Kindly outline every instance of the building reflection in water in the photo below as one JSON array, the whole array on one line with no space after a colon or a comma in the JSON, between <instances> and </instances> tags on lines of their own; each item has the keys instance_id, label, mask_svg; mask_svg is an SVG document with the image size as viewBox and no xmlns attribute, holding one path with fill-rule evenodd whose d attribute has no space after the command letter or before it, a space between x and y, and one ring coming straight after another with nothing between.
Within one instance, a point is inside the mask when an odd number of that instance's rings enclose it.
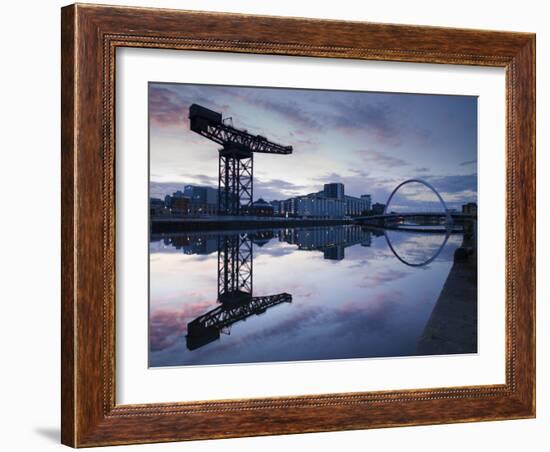
<instances>
[{"instance_id":1,"label":"building reflection in water","mask_svg":"<svg viewBox=\"0 0 550 452\"><path fill-rule=\"evenodd\" d=\"M326 259L334 260L336 255L339 261L345 257L345 248L358 244L367 247L371 246L371 235L381 236L384 232L355 225L329 227L325 226L305 228L286 228L282 229L238 232L232 231L220 231L212 232L206 231L182 233L163 236L159 234L153 235L152 241L162 240L166 246L170 246L182 251L185 255L204 255L216 252L222 247L218 238L235 236L244 234L249 240L257 246L262 246L275 238L282 242L294 245L300 250L323 252Z\"/></svg>"}]
</instances>

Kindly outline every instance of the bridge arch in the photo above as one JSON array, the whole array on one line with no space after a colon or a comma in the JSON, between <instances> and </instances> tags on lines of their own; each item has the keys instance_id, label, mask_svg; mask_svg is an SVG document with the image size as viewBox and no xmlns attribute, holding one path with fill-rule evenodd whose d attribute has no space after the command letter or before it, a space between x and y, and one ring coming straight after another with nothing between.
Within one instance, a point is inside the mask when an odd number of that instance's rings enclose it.
<instances>
[{"instance_id":1,"label":"bridge arch","mask_svg":"<svg viewBox=\"0 0 550 452\"><path fill-rule=\"evenodd\" d=\"M407 260L398 254L397 250L394 248L386 231L384 231L384 236L386 240L387 244L391 251L398 260L402 263L408 266L413 267L422 267L427 265L434 261L441 253L445 247L450 236L452 232L452 228L448 227L446 229L445 237L440 246L432 256L425 260L420 262L411 262Z\"/></svg>"},{"instance_id":2,"label":"bridge arch","mask_svg":"<svg viewBox=\"0 0 550 452\"><path fill-rule=\"evenodd\" d=\"M394 196L399 189L405 185L413 183L418 183L430 189L437 197L443 207L446 217L447 223L452 223L452 217L448 208L445 202L437 190L429 183L421 179L409 179L404 181L397 185L391 193L388 199L384 208L383 214L385 215L387 214L387 210Z\"/></svg>"}]
</instances>

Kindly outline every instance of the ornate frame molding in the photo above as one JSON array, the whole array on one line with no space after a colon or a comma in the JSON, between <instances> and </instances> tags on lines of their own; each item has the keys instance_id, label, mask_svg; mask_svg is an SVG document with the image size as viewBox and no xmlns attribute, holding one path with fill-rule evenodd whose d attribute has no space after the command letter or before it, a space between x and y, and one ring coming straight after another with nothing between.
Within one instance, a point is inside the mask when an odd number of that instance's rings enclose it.
<instances>
[{"instance_id":1,"label":"ornate frame molding","mask_svg":"<svg viewBox=\"0 0 550 452\"><path fill-rule=\"evenodd\" d=\"M531 34L287 18L84 5L77 4L62 8L62 442L73 447L292 433L534 417L535 413L535 36ZM133 47L253 53L504 67L506 71L507 138L506 301L506 384L499 385L319 395L309 396L121 406L115 404L115 133L115 68L117 47Z\"/></svg>"}]
</instances>

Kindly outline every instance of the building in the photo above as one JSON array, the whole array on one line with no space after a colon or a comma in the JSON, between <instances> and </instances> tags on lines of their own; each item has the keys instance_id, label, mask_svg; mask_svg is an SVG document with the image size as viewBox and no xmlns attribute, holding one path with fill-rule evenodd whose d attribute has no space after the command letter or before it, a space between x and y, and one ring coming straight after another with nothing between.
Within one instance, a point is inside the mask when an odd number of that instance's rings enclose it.
<instances>
[{"instance_id":1,"label":"building","mask_svg":"<svg viewBox=\"0 0 550 452\"><path fill-rule=\"evenodd\" d=\"M272 205L261 198L260 197L257 201L253 202L249 210L249 215L260 216L273 216L274 210Z\"/></svg>"},{"instance_id":2,"label":"building","mask_svg":"<svg viewBox=\"0 0 550 452\"><path fill-rule=\"evenodd\" d=\"M367 194L360 197L349 196L344 194L344 184L338 183L330 183L324 185L324 189L318 192L292 198L282 201L273 201L274 210L274 214L290 217L295 216L304 217L327 218L343 218L346 216L359 216L371 209L371 196Z\"/></svg>"},{"instance_id":3,"label":"building","mask_svg":"<svg viewBox=\"0 0 550 452\"><path fill-rule=\"evenodd\" d=\"M265 245L270 242L269 241L275 237L274 231L270 230L260 230L262 231L257 231L253 233L248 234L248 236L254 244L260 247L261 247Z\"/></svg>"},{"instance_id":4,"label":"building","mask_svg":"<svg viewBox=\"0 0 550 452\"><path fill-rule=\"evenodd\" d=\"M165 204L163 200L159 198L150 198L149 204L150 216L152 217L156 217L169 214L167 208L166 210Z\"/></svg>"},{"instance_id":5,"label":"building","mask_svg":"<svg viewBox=\"0 0 550 452\"><path fill-rule=\"evenodd\" d=\"M199 235L195 234L188 234L184 235L179 235L167 237L165 239L165 244L172 246L178 250L182 250L185 255L206 255L214 253L218 251L218 240L215 235L203 234Z\"/></svg>"},{"instance_id":6,"label":"building","mask_svg":"<svg viewBox=\"0 0 550 452\"><path fill-rule=\"evenodd\" d=\"M278 234L279 241L289 243L297 246L301 250L314 250L323 251L325 259L334 260L342 260L345 256L344 248L358 244L365 246L370 246L371 242L371 231L366 231L361 227L357 225L351 225L342 227L332 227L316 226L305 228L293 228L280 230Z\"/></svg>"},{"instance_id":7,"label":"building","mask_svg":"<svg viewBox=\"0 0 550 452\"><path fill-rule=\"evenodd\" d=\"M372 205L372 210L371 208L372 215L382 215L386 206L386 205L381 203L376 203Z\"/></svg>"},{"instance_id":8,"label":"building","mask_svg":"<svg viewBox=\"0 0 550 452\"><path fill-rule=\"evenodd\" d=\"M323 253L324 259L330 260L334 260L339 261L344 259L345 257L345 250L344 246L333 246L328 248L324 249Z\"/></svg>"},{"instance_id":9,"label":"building","mask_svg":"<svg viewBox=\"0 0 550 452\"><path fill-rule=\"evenodd\" d=\"M359 198L351 196L345 195L344 199L346 203L346 216L358 216L362 215L365 211L369 211L371 207L371 195L363 195Z\"/></svg>"},{"instance_id":10,"label":"building","mask_svg":"<svg viewBox=\"0 0 550 452\"><path fill-rule=\"evenodd\" d=\"M329 183L324 185L323 191L317 193L318 196L332 199L345 200L345 216L360 216L364 212L370 210L371 204L371 196L367 194L363 195L359 198L353 196L345 195L345 188L343 183Z\"/></svg>"},{"instance_id":11,"label":"building","mask_svg":"<svg viewBox=\"0 0 550 452\"><path fill-rule=\"evenodd\" d=\"M210 187L200 186L188 185L184 187L183 197L184 196L188 197L191 201L191 203L200 204L218 204L218 190Z\"/></svg>"},{"instance_id":12,"label":"building","mask_svg":"<svg viewBox=\"0 0 550 452\"><path fill-rule=\"evenodd\" d=\"M188 185L182 190L178 190L171 195L165 196L165 207L171 210L172 215L187 215L191 216L212 215L216 215L218 211L218 190L210 187L203 187Z\"/></svg>"},{"instance_id":13,"label":"building","mask_svg":"<svg viewBox=\"0 0 550 452\"><path fill-rule=\"evenodd\" d=\"M370 210L372 199L370 194L364 194L359 197L364 200L369 203L367 204L369 205L368 210Z\"/></svg>"},{"instance_id":14,"label":"building","mask_svg":"<svg viewBox=\"0 0 550 452\"><path fill-rule=\"evenodd\" d=\"M344 197L344 184L342 183L327 183L329 184L324 184L324 189L322 193L323 193L325 197L330 198L343 199Z\"/></svg>"},{"instance_id":15,"label":"building","mask_svg":"<svg viewBox=\"0 0 550 452\"><path fill-rule=\"evenodd\" d=\"M182 196L173 197L171 201L171 211L172 215L177 216L185 216L189 215L190 211L190 199Z\"/></svg>"},{"instance_id":16,"label":"building","mask_svg":"<svg viewBox=\"0 0 550 452\"><path fill-rule=\"evenodd\" d=\"M281 202L281 214L288 216L324 218L342 218L345 216L346 202L342 199L328 198L314 193L308 195L295 197Z\"/></svg>"},{"instance_id":17,"label":"building","mask_svg":"<svg viewBox=\"0 0 550 452\"><path fill-rule=\"evenodd\" d=\"M273 209L273 215L277 216L281 215L281 207L282 201L276 200L274 200L270 202L270 203Z\"/></svg>"},{"instance_id":18,"label":"building","mask_svg":"<svg viewBox=\"0 0 550 452\"><path fill-rule=\"evenodd\" d=\"M172 193L172 195L166 195L164 200L165 206L166 208L171 209L172 209L175 198L176 199L185 197L184 192L180 190L175 191L177 192ZM189 199L188 196L187 199Z\"/></svg>"},{"instance_id":19,"label":"building","mask_svg":"<svg viewBox=\"0 0 550 452\"><path fill-rule=\"evenodd\" d=\"M473 215L477 216L477 203L471 202L463 205L462 206L462 213L465 214Z\"/></svg>"}]
</instances>

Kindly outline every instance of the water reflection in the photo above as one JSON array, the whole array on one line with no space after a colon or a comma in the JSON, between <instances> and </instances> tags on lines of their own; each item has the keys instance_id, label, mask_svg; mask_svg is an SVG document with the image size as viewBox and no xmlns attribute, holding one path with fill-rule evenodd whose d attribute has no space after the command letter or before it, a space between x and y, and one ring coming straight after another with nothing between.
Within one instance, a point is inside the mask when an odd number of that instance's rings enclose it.
<instances>
[{"instance_id":1,"label":"water reflection","mask_svg":"<svg viewBox=\"0 0 550 452\"><path fill-rule=\"evenodd\" d=\"M231 326L254 315L259 315L279 304L292 301L292 296L287 293L254 297L252 285L253 279L253 241L261 246L271 239L273 235L270 231L256 234L244 233L218 234L218 253L217 280L218 293L217 300L220 305L188 323L186 341L188 350L196 349L220 338L220 332L229 333Z\"/></svg>"},{"instance_id":2,"label":"water reflection","mask_svg":"<svg viewBox=\"0 0 550 452\"><path fill-rule=\"evenodd\" d=\"M384 236L386 240L387 245L398 260L402 263L408 266L415 267L423 267L429 264L437 258L441 253L445 247L448 240L452 233L452 229L448 227L443 235L443 238L439 247L428 257L422 257L418 260L414 261L402 256L396 249L393 245L390 238L391 231L384 231ZM434 237L433 235L430 237Z\"/></svg>"},{"instance_id":3,"label":"water reflection","mask_svg":"<svg viewBox=\"0 0 550 452\"><path fill-rule=\"evenodd\" d=\"M352 225L329 227L287 228L268 230L208 232L204 231L151 236L150 365L156 366L375 357L382 356L404 356L415 354L416 346L451 267L454 250L462 243L462 235L391 232ZM418 267L405 265L395 258L394 253L407 261L419 263Z\"/></svg>"}]
</instances>

